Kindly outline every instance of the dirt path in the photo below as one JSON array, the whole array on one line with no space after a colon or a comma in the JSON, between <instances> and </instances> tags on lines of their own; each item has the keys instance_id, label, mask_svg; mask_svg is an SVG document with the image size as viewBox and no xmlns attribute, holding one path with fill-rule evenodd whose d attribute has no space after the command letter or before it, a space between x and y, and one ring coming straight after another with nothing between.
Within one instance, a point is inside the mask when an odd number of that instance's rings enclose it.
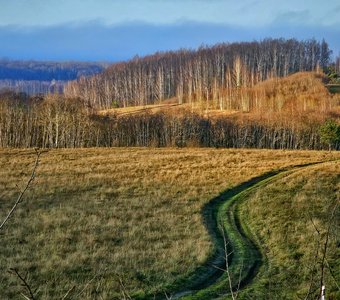
<instances>
[{"instance_id":1,"label":"dirt path","mask_svg":"<svg viewBox=\"0 0 340 300\"><path fill-rule=\"evenodd\" d=\"M232 283L236 286L238 283L240 289L251 283L257 274L266 268L267 260L255 236L245 222L243 222L239 214L238 207L245 200L247 195L256 189L260 188L301 168L324 162L315 162L272 171L251 179L231 189L225 191L215 198L212 199L203 209L203 213L205 225L215 245L215 251L213 255L206 264L198 269L188 280L189 283L182 289L172 295L171 299L198 299L202 300L207 299L217 299L228 293L228 284L226 280L225 263L225 253L222 233L224 228L227 237L230 256L228 257L230 274L237 274L237 279ZM241 277L239 274L242 268Z\"/></svg>"}]
</instances>

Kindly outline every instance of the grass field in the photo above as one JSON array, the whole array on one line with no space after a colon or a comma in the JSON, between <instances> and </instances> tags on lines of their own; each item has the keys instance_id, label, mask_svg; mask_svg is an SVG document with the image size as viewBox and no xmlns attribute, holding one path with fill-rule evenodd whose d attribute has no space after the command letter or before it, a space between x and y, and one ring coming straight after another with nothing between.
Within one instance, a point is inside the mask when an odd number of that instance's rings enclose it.
<instances>
[{"instance_id":1,"label":"grass field","mask_svg":"<svg viewBox=\"0 0 340 300\"><path fill-rule=\"evenodd\" d=\"M120 149L98 149L54 150L43 154L35 183L23 202L0 236L0 264L4 271L14 267L24 274L28 273L28 280L33 288L39 288L37 294L40 299L59 299L74 286L67 299L122 299L121 291L126 289L133 298L143 298L162 291L169 291L181 286L199 266L205 263L214 248L202 220L202 208L212 198L224 190L268 171L286 166L316 161L340 158L340 154L333 152L249 150L181 149ZM8 149L0 151L0 220L4 217L18 195L18 188L29 175L34 161L34 151ZM0 275L0 294L2 299L20 299L20 285L17 278L3 271ZM271 236L267 237L260 230L260 214L248 210L252 225L260 234L272 244ZM334 171L333 167L326 168L323 172Z\"/></svg>"},{"instance_id":2,"label":"grass field","mask_svg":"<svg viewBox=\"0 0 340 300\"><path fill-rule=\"evenodd\" d=\"M331 223L329 238L326 255L324 283L326 287L326 299L339 299L340 295L339 285L340 277L339 245L340 241L340 211L338 206L331 218L335 206L339 205L340 185L340 163L333 162L301 169L259 189L248 197L241 205L241 219L246 220L253 232L257 234L267 259L267 264L256 283L243 293L243 298L253 297L257 299L305 299L309 292L309 299L319 299L321 266L328 227Z\"/></svg>"}]
</instances>

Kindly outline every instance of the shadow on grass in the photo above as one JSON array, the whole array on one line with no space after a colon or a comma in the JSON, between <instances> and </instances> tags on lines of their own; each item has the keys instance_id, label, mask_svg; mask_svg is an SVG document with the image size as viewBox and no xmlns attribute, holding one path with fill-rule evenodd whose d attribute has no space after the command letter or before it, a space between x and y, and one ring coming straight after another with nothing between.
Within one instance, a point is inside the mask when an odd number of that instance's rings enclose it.
<instances>
[{"instance_id":1,"label":"shadow on grass","mask_svg":"<svg viewBox=\"0 0 340 300\"><path fill-rule=\"evenodd\" d=\"M187 295L192 295L209 287L220 281L223 277L225 265L225 258L223 237L218 219L218 214L225 203L232 200L241 193L246 191L258 185L260 187L262 182L266 183L270 178L285 172L293 171L300 168L318 164L324 162L320 161L297 165L268 172L253 178L221 193L209 201L202 209L202 213L205 226L214 243L214 251L212 255L203 266L199 267L195 272L183 285L181 289L173 295L171 299L178 299ZM243 230L242 223L237 214L232 214L235 229L244 242L250 249L253 259L250 266L247 266L247 272L241 279L239 287L241 289L250 283L254 278L258 272L264 260L262 253L257 243ZM227 213L234 207L230 206L224 212L227 222L230 222L230 215ZM231 252L229 264L233 262L233 255ZM212 290L210 296L214 294Z\"/></svg>"}]
</instances>

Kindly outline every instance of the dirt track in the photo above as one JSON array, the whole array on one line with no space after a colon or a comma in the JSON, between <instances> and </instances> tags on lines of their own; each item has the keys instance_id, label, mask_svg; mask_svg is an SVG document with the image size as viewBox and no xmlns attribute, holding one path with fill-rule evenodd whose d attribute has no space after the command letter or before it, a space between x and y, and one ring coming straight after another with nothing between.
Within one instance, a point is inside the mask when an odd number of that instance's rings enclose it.
<instances>
[{"instance_id":1,"label":"dirt track","mask_svg":"<svg viewBox=\"0 0 340 300\"><path fill-rule=\"evenodd\" d=\"M238 211L238 207L247 197L251 192L262 187L299 169L307 166L318 164L324 162L315 162L272 171L251 179L231 189L226 190L216 197L211 200L203 209L204 222L211 237L215 245L215 251L212 257L207 262L204 267L200 268L188 281L189 283L181 290L173 294L171 299L217 299L224 295L228 294L228 286L225 274L225 253L222 232L225 231L227 236L230 255L229 264L229 269L233 272L239 272L240 267L242 267L242 275L239 282L232 282L236 289L238 284L240 289L251 283L258 274L267 264L267 260L256 238L246 224L240 217Z\"/></svg>"}]
</instances>

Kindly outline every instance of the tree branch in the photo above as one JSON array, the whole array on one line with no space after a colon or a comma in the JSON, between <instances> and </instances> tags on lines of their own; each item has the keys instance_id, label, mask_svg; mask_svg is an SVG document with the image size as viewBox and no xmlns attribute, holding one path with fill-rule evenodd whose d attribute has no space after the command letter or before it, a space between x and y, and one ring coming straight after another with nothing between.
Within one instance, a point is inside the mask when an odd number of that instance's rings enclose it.
<instances>
[{"instance_id":1,"label":"tree branch","mask_svg":"<svg viewBox=\"0 0 340 300\"><path fill-rule=\"evenodd\" d=\"M233 289L233 284L230 272L229 265L229 257L233 252L234 251L228 252L228 247L229 243L227 239L225 230L222 223L221 225L220 223L220 227L222 234L224 246L224 252L225 258L224 256L225 262L225 269L220 268L216 266L214 267L216 268L225 272L226 272L228 280L230 293L233 300L236 300L237 298L241 282L241 277L243 266L243 262L240 269L239 277L236 290L234 292Z\"/></svg>"},{"instance_id":2,"label":"tree branch","mask_svg":"<svg viewBox=\"0 0 340 300\"><path fill-rule=\"evenodd\" d=\"M13 206L5 218L2 222L0 226L0 230L1 230L12 215L16 209L19 204L23 201L23 197L25 193L30 186L34 179L35 178L36 170L38 166L39 165L41 152L37 149L35 149L36 154L36 158L34 166L30 177L22 191L20 193L18 197Z\"/></svg>"},{"instance_id":3,"label":"tree branch","mask_svg":"<svg viewBox=\"0 0 340 300\"><path fill-rule=\"evenodd\" d=\"M328 245L330 232L331 227L334 216L339 204L336 201L335 205L332 210L331 213L329 220L328 228L327 229L323 252L321 264L321 268L320 285L320 296L322 293L322 289L324 285L324 270L327 252Z\"/></svg>"},{"instance_id":4,"label":"tree branch","mask_svg":"<svg viewBox=\"0 0 340 300\"><path fill-rule=\"evenodd\" d=\"M27 296L22 293L20 294L26 299L30 300L34 300L37 298L35 298L32 290L25 277L24 277L19 273L17 269L13 268L10 268L10 273L14 274L15 275L19 278L22 283L22 286L26 289L29 294L29 296Z\"/></svg>"}]
</instances>

